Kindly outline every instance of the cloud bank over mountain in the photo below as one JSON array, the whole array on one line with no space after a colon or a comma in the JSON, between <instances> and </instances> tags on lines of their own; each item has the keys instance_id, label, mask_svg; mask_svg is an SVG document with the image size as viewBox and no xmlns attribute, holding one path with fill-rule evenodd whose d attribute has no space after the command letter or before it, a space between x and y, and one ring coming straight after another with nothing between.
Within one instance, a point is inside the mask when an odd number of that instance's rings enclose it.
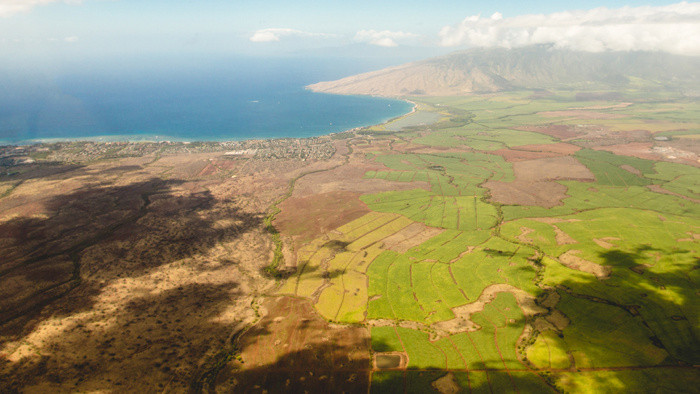
<instances>
[{"instance_id":1,"label":"cloud bank over mountain","mask_svg":"<svg viewBox=\"0 0 700 394\"><path fill-rule=\"evenodd\" d=\"M552 44L556 47L593 52L642 50L649 51L665 51L678 54L700 55L700 3L683 2L665 6L654 6L626 7L615 9L603 7L587 10L558 12L546 15L523 15L505 18L498 12L489 17L469 16L457 25L443 27L439 33L441 45L446 46L498 47L509 48L521 47L536 44Z\"/></svg>"}]
</instances>

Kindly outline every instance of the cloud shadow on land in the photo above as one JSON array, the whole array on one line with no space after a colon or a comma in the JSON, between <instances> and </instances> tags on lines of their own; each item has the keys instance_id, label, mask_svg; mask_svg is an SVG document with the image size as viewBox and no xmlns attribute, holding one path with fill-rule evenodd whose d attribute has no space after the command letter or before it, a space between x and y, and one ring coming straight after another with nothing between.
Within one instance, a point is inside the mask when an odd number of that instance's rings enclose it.
<instances>
[{"instance_id":1,"label":"cloud shadow on land","mask_svg":"<svg viewBox=\"0 0 700 394\"><path fill-rule=\"evenodd\" d=\"M545 283L556 287L563 298L557 306L571 321L569 332L565 329L563 339L567 341L567 335L582 336L574 330L585 326L594 331L588 334L597 339L579 350L591 358L586 361L597 367L620 366L668 366L672 367L698 365L700 345L697 328L693 324L693 310L697 301L696 285L690 272L700 268L700 259L693 256L693 251L677 247L668 249L641 244L629 248L605 250L597 253L603 265L613 267L609 278L600 280L590 274L570 276L560 281L548 281L545 269ZM626 356L602 357L615 353ZM630 344L630 338L637 338L634 345ZM610 335L619 335L617 341Z\"/></svg>"},{"instance_id":2,"label":"cloud shadow on land","mask_svg":"<svg viewBox=\"0 0 700 394\"><path fill-rule=\"evenodd\" d=\"M149 388L161 391L168 388L176 390L188 388L192 380L202 373L198 368L206 368L206 363L199 365L201 361L213 357L213 351L225 347L233 329L231 323L217 322L217 317L224 314L235 298L240 295L237 283L232 282L216 285L195 283L169 289L154 295L150 294L132 298L126 306L117 310L106 321L102 315L84 319L82 323L61 333L59 337L47 339L47 347L42 349L40 354L12 363L4 361L4 376L0 375L6 389L12 392L37 384L49 385L53 389L72 391L87 388L94 390L139 391Z\"/></svg>"},{"instance_id":3,"label":"cloud shadow on land","mask_svg":"<svg viewBox=\"0 0 700 394\"><path fill-rule=\"evenodd\" d=\"M0 325L3 341L19 339L49 315L36 319L44 307L52 304L51 315L66 316L91 310L98 294L116 280L141 276L164 264L205 253L220 243L233 240L247 231L262 226L260 215L244 212L227 201L219 201L208 191L193 192L177 189L184 181L153 178L148 180L124 185L88 186L71 193L52 197L45 202L46 217L20 216L0 224L3 246L0 251Z\"/></svg>"}]
</instances>

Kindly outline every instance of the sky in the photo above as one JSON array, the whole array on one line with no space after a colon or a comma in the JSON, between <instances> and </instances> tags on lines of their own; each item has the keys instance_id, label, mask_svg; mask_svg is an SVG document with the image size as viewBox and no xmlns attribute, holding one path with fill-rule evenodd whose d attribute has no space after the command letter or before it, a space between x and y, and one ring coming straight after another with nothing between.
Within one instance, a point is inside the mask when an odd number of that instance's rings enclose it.
<instances>
[{"instance_id":1,"label":"sky","mask_svg":"<svg viewBox=\"0 0 700 394\"><path fill-rule=\"evenodd\" d=\"M121 57L181 58L206 56L290 56L301 55L372 56L401 59L431 55L477 46L515 47L534 44L551 44L558 47L591 51L620 50L658 50L681 54L700 55L700 2L596 0L573 2L549 0L515 0L503 1L441 0L436 1L392 0L294 0L0 0L0 59L19 68L102 61L108 63Z\"/></svg>"}]
</instances>

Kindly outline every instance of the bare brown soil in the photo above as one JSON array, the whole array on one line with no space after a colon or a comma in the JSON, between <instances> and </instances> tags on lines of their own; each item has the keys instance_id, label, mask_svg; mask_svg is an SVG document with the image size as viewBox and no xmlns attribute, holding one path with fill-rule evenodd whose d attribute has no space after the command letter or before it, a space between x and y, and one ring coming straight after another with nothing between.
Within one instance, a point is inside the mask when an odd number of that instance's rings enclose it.
<instances>
[{"instance_id":1,"label":"bare brown soil","mask_svg":"<svg viewBox=\"0 0 700 394\"><path fill-rule=\"evenodd\" d=\"M571 155L581 149L581 147L567 143L559 142L560 143L548 144L538 144L526 145L518 146L517 149L522 150L549 152L555 153L566 156Z\"/></svg>"},{"instance_id":2,"label":"bare brown soil","mask_svg":"<svg viewBox=\"0 0 700 394\"><path fill-rule=\"evenodd\" d=\"M547 158L534 160L520 161L512 164L516 180L533 182L557 180L568 180L591 181L595 179L594 175L583 165L574 158L570 156L565 156L561 157Z\"/></svg>"},{"instance_id":3,"label":"bare brown soil","mask_svg":"<svg viewBox=\"0 0 700 394\"><path fill-rule=\"evenodd\" d=\"M283 234L293 236L300 242L305 242L362 216L370 211L364 203L359 199L360 193L347 191L333 191L328 193L312 194L300 197L292 197L285 200L279 207L281 211L274 223L277 229Z\"/></svg>"},{"instance_id":4,"label":"bare brown soil","mask_svg":"<svg viewBox=\"0 0 700 394\"><path fill-rule=\"evenodd\" d=\"M559 256L558 260L564 265L569 268L577 270L595 275L599 279L608 279L611 273L611 268L608 266L603 266L593 262L583 259L577 255L580 251L572 249Z\"/></svg>"},{"instance_id":5,"label":"bare brown soil","mask_svg":"<svg viewBox=\"0 0 700 394\"><path fill-rule=\"evenodd\" d=\"M544 126L525 126L517 128L519 130L536 132L548 135L555 138L562 140L571 139L585 134L586 133L579 130L574 126L568 125L548 125Z\"/></svg>"},{"instance_id":6,"label":"bare brown soil","mask_svg":"<svg viewBox=\"0 0 700 394\"><path fill-rule=\"evenodd\" d=\"M515 238L521 242L526 243L532 243L532 240L527 236L534 231L533 229L526 227L521 227L520 229L521 233Z\"/></svg>"},{"instance_id":7,"label":"bare brown soil","mask_svg":"<svg viewBox=\"0 0 700 394\"><path fill-rule=\"evenodd\" d=\"M621 145L637 143L648 143L651 137L651 133L646 130L617 130L603 126L595 125L580 125L582 130L586 132L586 134L576 139L576 144L583 147L595 149L617 145Z\"/></svg>"},{"instance_id":8,"label":"bare brown soil","mask_svg":"<svg viewBox=\"0 0 700 394\"><path fill-rule=\"evenodd\" d=\"M607 249L611 249L616 246L610 242L613 241L619 240L621 239L614 237L604 237L606 238L597 239L593 239L594 242L601 247Z\"/></svg>"},{"instance_id":9,"label":"bare brown soil","mask_svg":"<svg viewBox=\"0 0 700 394\"><path fill-rule=\"evenodd\" d=\"M368 389L370 364L369 351L369 333L365 327L331 325L320 318L309 301L290 297L280 297L266 299L262 306L266 315L255 325L239 338L240 358L227 363L219 374L215 385L217 391L232 392L253 392L265 390L271 392L351 392L366 393Z\"/></svg>"},{"instance_id":10,"label":"bare brown soil","mask_svg":"<svg viewBox=\"0 0 700 394\"><path fill-rule=\"evenodd\" d=\"M594 149L609 151L616 154L630 156L650 160L676 162L696 166L700 166L699 156L700 154L700 142L692 140L683 141L673 140L672 141L642 142L638 142L624 143L594 147Z\"/></svg>"},{"instance_id":11,"label":"bare brown soil","mask_svg":"<svg viewBox=\"0 0 700 394\"><path fill-rule=\"evenodd\" d=\"M483 186L489 189L493 200L503 204L534 206L551 207L561 204L561 200L566 196L567 187L556 182L529 182L517 180L513 182L507 182L487 181Z\"/></svg>"},{"instance_id":12,"label":"bare brown soil","mask_svg":"<svg viewBox=\"0 0 700 394\"><path fill-rule=\"evenodd\" d=\"M695 159L697 163L697 155L700 155L700 139L683 138L681 139L675 139L670 141L662 142L656 144L661 147L665 147L666 146L679 151L688 152L696 155L694 159Z\"/></svg>"},{"instance_id":13,"label":"bare brown soil","mask_svg":"<svg viewBox=\"0 0 700 394\"><path fill-rule=\"evenodd\" d=\"M333 191L347 191L362 194L396 190L407 190L419 188L429 189L429 184L425 182L402 182L388 181L380 179L364 179L364 176L367 171L387 170L387 168L376 164L358 162L354 162L335 169L316 173L308 175L298 181L294 191L293 197L300 197L315 194L327 193Z\"/></svg>"},{"instance_id":14,"label":"bare brown soil","mask_svg":"<svg viewBox=\"0 0 700 394\"><path fill-rule=\"evenodd\" d=\"M636 157L649 160L658 160L663 159L662 155L653 152L652 149L654 144L650 142L635 142L633 143L620 144L597 147L596 149L611 152L615 154Z\"/></svg>"},{"instance_id":15,"label":"bare brown soil","mask_svg":"<svg viewBox=\"0 0 700 394\"><path fill-rule=\"evenodd\" d=\"M626 117L626 115L594 111L590 110L583 110L571 109L573 110L554 111L550 111L540 112L537 114L546 117L572 117L578 119L613 119L622 118Z\"/></svg>"},{"instance_id":16,"label":"bare brown soil","mask_svg":"<svg viewBox=\"0 0 700 394\"><path fill-rule=\"evenodd\" d=\"M511 204L550 207L561 204L561 200L566 197L566 187L554 181L559 180L571 180L590 181L594 180L594 175L584 166L571 156L562 156L514 162L513 169L516 179L512 182L489 181L484 184L490 191L493 200L505 204Z\"/></svg>"},{"instance_id":17,"label":"bare brown soil","mask_svg":"<svg viewBox=\"0 0 700 394\"><path fill-rule=\"evenodd\" d=\"M535 151L524 150L514 149L500 149L498 150L492 151L489 153L495 154L501 156L508 162L517 162L527 160L531 160L561 156L560 154L551 152Z\"/></svg>"},{"instance_id":18,"label":"bare brown soil","mask_svg":"<svg viewBox=\"0 0 700 394\"><path fill-rule=\"evenodd\" d=\"M3 181L14 186L0 201L0 378L4 390L44 391L182 391L201 386L229 347L229 340L256 318L251 302L275 283L263 274L263 267L269 263L272 245L262 222L269 205L286 191L290 180L306 168L326 168L331 161L272 160L223 158L217 153L110 160L82 166L53 164L26 168Z\"/></svg>"},{"instance_id":19,"label":"bare brown soil","mask_svg":"<svg viewBox=\"0 0 700 394\"><path fill-rule=\"evenodd\" d=\"M555 232L555 238L557 245L561 245L574 244L579 242L577 241L571 237L565 232L555 225L551 226L554 228Z\"/></svg>"}]
</instances>

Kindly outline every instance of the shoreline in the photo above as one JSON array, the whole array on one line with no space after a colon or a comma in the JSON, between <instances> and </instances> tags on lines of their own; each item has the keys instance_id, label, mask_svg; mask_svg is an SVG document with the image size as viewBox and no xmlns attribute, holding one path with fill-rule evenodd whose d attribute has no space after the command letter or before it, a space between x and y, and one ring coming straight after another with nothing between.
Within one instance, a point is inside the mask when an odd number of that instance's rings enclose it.
<instances>
[{"instance_id":1,"label":"shoreline","mask_svg":"<svg viewBox=\"0 0 700 394\"><path fill-rule=\"evenodd\" d=\"M371 96L379 98L400 101L413 105L410 111L401 115L393 117L382 122L370 124L333 132L326 132L316 135L300 137L288 136L290 137L267 137L228 139L188 139L164 135L140 134L131 134L99 135L87 137L71 137L41 138L22 140L15 142L0 139L0 146L25 146L62 143L84 143L88 142L97 143L178 143L186 144L199 143L228 143L248 141L259 141L282 140L288 139L293 140L316 138L361 130L372 127L385 125L415 113L417 110L417 103L410 100L392 97L376 96ZM330 94L330 93L315 92L315 93Z\"/></svg>"}]
</instances>

